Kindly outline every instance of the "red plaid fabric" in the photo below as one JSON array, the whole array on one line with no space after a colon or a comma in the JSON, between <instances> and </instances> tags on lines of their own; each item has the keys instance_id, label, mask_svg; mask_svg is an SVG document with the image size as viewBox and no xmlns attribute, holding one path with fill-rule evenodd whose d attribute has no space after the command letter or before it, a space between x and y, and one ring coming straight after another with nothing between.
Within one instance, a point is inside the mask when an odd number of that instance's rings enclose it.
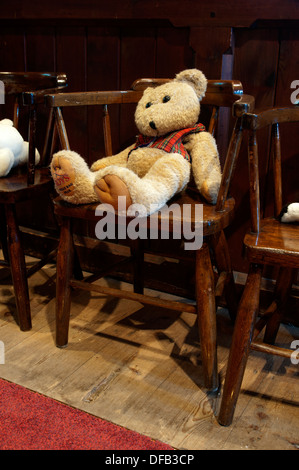
<instances>
[{"instance_id":1,"label":"red plaid fabric","mask_svg":"<svg viewBox=\"0 0 299 470\"><path fill-rule=\"evenodd\" d=\"M178 131L173 132L165 136L155 137L150 137L140 134L137 138L135 146L130 152L128 156L129 157L131 152L138 148L143 147L159 148L169 153L178 153L180 154L191 163L191 158L189 154L185 148L183 142L183 138L190 134L205 131L205 126L201 124L197 124L195 127L183 129Z\"/></svg>"}]
</instances>

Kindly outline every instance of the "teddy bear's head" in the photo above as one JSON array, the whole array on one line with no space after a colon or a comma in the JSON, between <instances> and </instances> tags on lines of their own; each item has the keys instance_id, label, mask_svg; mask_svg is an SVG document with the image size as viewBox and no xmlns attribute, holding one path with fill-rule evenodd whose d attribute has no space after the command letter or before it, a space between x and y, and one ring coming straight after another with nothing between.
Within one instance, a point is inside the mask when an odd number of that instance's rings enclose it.
<instances>
[{"instance_id":1,"label":"teddy bear's head","mask_svg":"<svg viewBox=\"0 0 299 470\"><path fill-rule=\"evenodd\" d=\"M207 84L207 80L203 73L196 69L188 69L176 75L175 79L156 87L148 87L144 92L142 97L138 103L135 114L135 122L140 133L146 136L161 136L177 130L192 127L197 123L200 111L200 102L205 94Z\"/></svg>"}]
</instances>

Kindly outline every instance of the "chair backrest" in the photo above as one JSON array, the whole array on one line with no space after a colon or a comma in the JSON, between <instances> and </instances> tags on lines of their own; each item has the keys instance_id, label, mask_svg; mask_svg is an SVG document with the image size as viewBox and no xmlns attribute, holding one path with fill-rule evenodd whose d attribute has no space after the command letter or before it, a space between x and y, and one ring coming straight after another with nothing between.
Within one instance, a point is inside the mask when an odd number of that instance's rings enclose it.
<instances>
[{"instance_id":1,"label":"chair backrest","mask_svg":"<svg viewBox=\"0 0 299 470\"><path fill-rule=\"evenodd\" d=\"M14 126L18 128L19 113L19 109L22 102L22 94L25 92L32 92L32 93L43 90L51 91L51 89L59 89L65 87L67 84L67 80L66 75L53 73L29 72L0 72L0 80L4 85L4 91L5 95L14 95L15 99L14 114L13 118Z\"/></svg>"},{"instance_id":2,"label":"chair backrest","mask_svg":"<svg viewBox=\"0 0 299 470\"><path fill-rule=\"evenodd\" d=\"M280 213L283 207L282 182L282 165L281 152L280 129L280 123L299 122L299 106L291 107L275 107L266 109L259 111L257 110L253 113L246 113L243 117L243 128L249 132L248 143L249 180L251 220L251 230L256 233L259 233L261 216L259 165L257 137L257 131L270 126L271 128L271 147L273 167L274 206L274 216L277 217Z\"/></svg>"},{"instance_id":3,"label":"chair backrest","mask_svg":"<svg viewBox=\"0 0 299 470\"><path fill-rule=\"evenodd\" d=\"M67 85L67 78L65 74L42 72L0 72L0 83L4 85L4 95L8 96L12 95L14 98L13 121L14 127L18 128L19 120L20 106L25 105L29 105L29 119L28 134L29 148L28 171L28 184L33 184L34 180L35 166L35 137L36 115L36 106L44 101L45 92L50 93L57 92L64 89Z\"/></svg>"},{"instance_id":4,"label":"chair backrest","mask_svg":"<svg viewBox=\"0 0 299 470\"><path fill-rule=\"evenodd\" d=\"M242 132L241 119L244 113L252 111L254 107L254 101L253 97L243 94L242 84L238 81L208 80L207 90L205 96L200 103L204 106L209 106L211 109L209 123L207 128L212 135L215 135L219 116L219 108L224 107L231 108L236 122L225 161L221 186L216 207L217 211L222 209L227 196L230 183L235 166L241 140ZM105 155L112 155L112 144L109 111L110 104L120 104L137 103L140 99L144 90L150 86L158 86L169 81L169 79L160 79L139 79L134 82L129 90L123 91L105 91L60 93L47 96L46 101L50 108L54 109L58 133L61 145L63 149L70 149L69 141L62 113L62 107L78 106L101 105L103 108L103 130L105 146Z\"/></svg>"}]
</instances>

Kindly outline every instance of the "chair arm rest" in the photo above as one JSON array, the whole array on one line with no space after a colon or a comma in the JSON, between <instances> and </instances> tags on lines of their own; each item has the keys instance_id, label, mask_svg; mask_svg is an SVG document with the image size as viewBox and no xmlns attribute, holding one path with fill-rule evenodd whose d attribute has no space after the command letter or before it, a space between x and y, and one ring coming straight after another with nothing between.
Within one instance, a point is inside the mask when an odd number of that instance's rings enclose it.
<instances>
[{"instance_id":1,"label":"chair arm rest","mask_svg":"<svg viewBox=\"0 0 299 470\"><path fill-rule=\"evenodd\" d=\"M45 96L51 94L58 93L64 90L67 85L67 84L62 86L49 89L43 89L34 91L24 92L23 91L22 96L23 104L26 105L30 105L43 103L45 99Z\"/></svg>"},{"instance_id":2,"label":"chair arm rest","mask_svg":"<svg viewBox=\"0 0 299 470\"><path fill-rule=\"evenodd\" d=\"M243 124L243 128L251 130L257 130L266 126L271 125L277 123L288 122L292 122L299 121L299 106L295 106L283 107L270 107L259 109L254 110L254 112L244 115Z\"/></svg>"},{"instance_id":3,"label":"chair arm rest","mask_svg":"<svg viewBox=\"0 0 299 470\"><path fill-rule=\"evenodd\" d=\"M60 93L52 94L47 93L46 99L46 104L50 107L82 106L95 105L103 105L127 103L137 103L141 97L143 92L131 90L125 91L92 91Z\"/></svg>"},{"instance_id":4,"label":"chair arm rest","mask_svg":"<svg viewBox=\"0 0 299 470\"><path fill-rule=\"evenodd\" d=\"M243 114L248 113L252 113L255 107L255 99L252 95L244 94L243 94L239 97L241 98L234 103L233 102L232 112L234 117L241 117Z\"/></svg>"}]
</instances>

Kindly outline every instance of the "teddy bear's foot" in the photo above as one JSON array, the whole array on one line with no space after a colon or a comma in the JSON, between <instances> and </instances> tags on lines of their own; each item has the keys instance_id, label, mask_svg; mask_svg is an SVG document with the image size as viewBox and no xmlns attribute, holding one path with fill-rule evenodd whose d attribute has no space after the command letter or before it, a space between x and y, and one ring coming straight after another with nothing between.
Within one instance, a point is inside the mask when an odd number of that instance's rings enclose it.
<instances>
[{"instance_id":1,"label":"teddy bear's foot","mask_svg":"<svg viewBox=\"0 0 299 470\"><path fill-rule=\"evenodd\" d=\"M56 188L61 195L72 196L74 192L75 172L72 164L70 160L57 154L53 156L52 164L51 162L52 175Z\"/></svg>"},{"instance_id":2,"label":"teddy bear's foot","mask_svg":"<svg viewBox=\"0 0 299 470\"><path fill-rule=\"evenodd\" d=\"M109 174L100 179L95 183L94 190L100 201L105 204L110 204L117 212L119 208L119 197L125 198L125 207L122 203L122 210L126 209L132 204L132 200L128 189L125 183L117 175Z\"/></svg>"},{"instance_id":3,"label":"teddy bear's foot","mask_svg":"<svg viewBox=\"0 0 299 470\"><path fill-rule=\"evenodd\" d=\"M63 199L71 203L76 204L90 203L99 201L93 189L94 183L94 174L89 169L84 159L78 154L76 152L63 150L53 155L51 166L51 172L55 185L57 191Z\"/></svg>"}]
</instances>

